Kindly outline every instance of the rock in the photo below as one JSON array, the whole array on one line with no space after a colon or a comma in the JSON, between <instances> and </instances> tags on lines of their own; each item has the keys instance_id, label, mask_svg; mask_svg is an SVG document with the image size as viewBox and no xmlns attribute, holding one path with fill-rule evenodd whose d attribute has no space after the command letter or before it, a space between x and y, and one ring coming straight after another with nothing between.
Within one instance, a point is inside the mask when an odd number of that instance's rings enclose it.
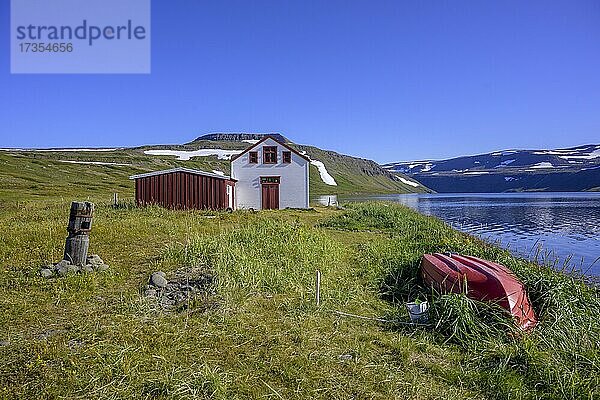
<instances>
[{"instance_id":1,"label":"rock","mask_svg":"<svg viewBox=\"0 0 600 400\"><path fill-rule=\"evenodd\" d=\"M55 267L58 271L59 268L65 267L72 264L69 262L71 261L65 260L64 259L62 260L56 264L55 263Z\"/></svg>"},{"instance_id":2,"label":"rock","mask_svg":"<svg viewBox=\"0 0 600 400\"><path fill-rule=\"evenodd\" d=\"M96 269L98 272L102 272L107 270L109 269L109 265L102 263L103 264L96 265Z\"/></svg>"},{"instance_id":3,"label":"rock","mask_svg":"<svg viewBox=\"0 0 600 400\"><path fill-rule=\"evenodd\" d=\"M52 270L47 268L43 268L40 272L40 276L41 276L44 278L49 278L53 276L53 272Z\"/></svg>"},{"instance_id":4,"label":"rock","mask_svg":"<svg viewBox=\"0 0 600 400\"><path fill-rule=\"evenodd\" d=\"M6 340L0 340L0 347L7 346L11 345L10 344L10 342Z\"/></svg>"},{"instance_id":5,"label":"rock","mask_svg":"<svg viewBox=\"0 0 600 400\"><path fill-rule=\"evenodd\" d=\"M354 358L352 354L343 354L338 356L341 361L349 361L353 359Z\"/></svg>"},{"instance_id":6,"label":"rock","mask_svg":"<svg viewBox=\"0 0 600 400\"><path fill-rule=\"evenodd\" d=\"M168 282L165 277L165 276L164 272L160 271L153 273L150 278L150 283L155 286L158 287L163 288L167 286Z\"/></svg>"},{"instance_id":7,"label":"rock","mask_svg":"<svg viewBox=\"0 0 600 400\"><path fill-rule=\"evenodd\" d=\"M160 299L160 303L161 307L166 308L171 308L175 306L177 304L176 300L170 299L166 297L164 297Z\"/></svg>"},{"instance_id":8,"label":"rock","mask_svg":"<svg viewBox=\"0 0 600 400\"><path fill-rule=\"evenodd\" d=\"M98 255L94 254L87 257L87 264L99 265L104 264L104 262Z\"/></svg>"},{"instance_id":9,"label":"rock","mask_svg":"<svg viewBox=\"0 0 600 400\"><path fill-rule=\"evenodd\" d=\"M80 272L85 273L90 273L94 271L93 265L91 264L86 264L86 265L81 267L80 270Z\"/></svg>"},{"instance_id":10,"label":"rock","mask_svg":"<svg viewBox=\"0 0 600 400\"><path fill-rule=\"evenodd\" d=\"M69 265L57 267L55 271L60 276L64 276L70 274L74 274L76 273L80 270L78 266L73 265L69 264Z\"/></svg>"}]
</instances>

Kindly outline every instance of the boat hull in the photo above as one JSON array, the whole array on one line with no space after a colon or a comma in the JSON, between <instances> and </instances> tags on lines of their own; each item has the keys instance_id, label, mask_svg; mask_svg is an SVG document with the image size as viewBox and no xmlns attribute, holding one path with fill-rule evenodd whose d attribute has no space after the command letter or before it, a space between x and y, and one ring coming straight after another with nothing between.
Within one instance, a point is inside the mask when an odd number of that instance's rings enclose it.
<instances>
[{"instance_id":1,"label":"boat hull","mask_svg":"<svg viewBox=\"0 0 600 400\"><path fill-rule=\"evenodd\" d=\"M502 265L475 257L455 254L446 255L438 253L424 255L421 264L421 274L424 282L442 293L465 293L470 298L481 301L495 302L512 314L517 325L524 330L529 330L536 326L538 322L535 313L527 295L526 289L510 269Z\"/></svg>"}]
</instances>

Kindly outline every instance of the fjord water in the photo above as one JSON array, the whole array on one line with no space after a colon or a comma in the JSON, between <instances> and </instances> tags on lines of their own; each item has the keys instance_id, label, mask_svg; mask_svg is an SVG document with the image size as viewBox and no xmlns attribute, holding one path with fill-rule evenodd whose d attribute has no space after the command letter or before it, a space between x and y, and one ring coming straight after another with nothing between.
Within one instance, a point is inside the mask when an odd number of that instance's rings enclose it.
<instances>
[{"instance_id":1,"label":"fjord water","mask_svg":"<svg viewBox=\"0 0 600 400\"><path fill-rule=\"evenodd\" d=\"M600 276L600 228L600 193L539 193L437 194L375 195L355 197L339 197L339 202L354 201L393 201L410 207L424 214L440 218L455 228L499 244L514 253L532 260L537 258L538 262L548 264L560 270L567 263L567 271L573 268L591 276ZM323 196L319 201L324 204L331 203L333 199Z\"/></svg>"}]
</instances>

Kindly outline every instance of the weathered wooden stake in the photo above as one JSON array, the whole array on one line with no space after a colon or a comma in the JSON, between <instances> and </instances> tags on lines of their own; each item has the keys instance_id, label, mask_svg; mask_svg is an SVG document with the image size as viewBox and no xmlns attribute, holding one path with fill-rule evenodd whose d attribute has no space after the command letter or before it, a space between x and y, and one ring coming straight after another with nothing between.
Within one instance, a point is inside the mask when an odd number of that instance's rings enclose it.
<instances>
[{"instance_id":1,"label":"weathered wooden stake","mask_svg":"<svg viewBox=\"0 0 600 400\"><path fill-rule=\"evenodd\" d=\"M91 231L93 214L94 208L94 204L89 202L72 202L70 211L69 222L67 230L69 234L66 240L65 249L63 258L69 261L74 265L82 266L86 264L87 256L89 245L89 232Z\"/></svg>"},{"instance_id":2,"label":"weathered wooden stake","mask_svg":"<svg viewBox=\"0 0 600 400\"><path fill-rule=\"evenodd\" d=\"M113 196L113 207L118 207L118 193L114 193Z\"/></svg>"},{"instance_id":3,"label":"weathered wooden stake","mask_svg":"<svg viewBox=\"0 0 600 400\"><path fill-rule=\"evenodd\" d=\"M319 270L317 270L316 273L316 305L319 306L320 304L320 292L321 278L321 274Z\"/></svg>"}]
</instances>

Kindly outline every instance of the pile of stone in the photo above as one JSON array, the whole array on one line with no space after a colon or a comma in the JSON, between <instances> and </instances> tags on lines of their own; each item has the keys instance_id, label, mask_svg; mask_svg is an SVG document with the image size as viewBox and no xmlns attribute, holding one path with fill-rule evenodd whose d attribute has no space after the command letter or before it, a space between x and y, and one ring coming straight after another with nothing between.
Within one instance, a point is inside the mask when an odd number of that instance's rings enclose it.
<instances>
[{"instance_id":1,"label":"pile of stone","mask_svg":"<svg viewBox=\"0 0 600 400\"><path fill-rule=\"evenodd\" d=\"M41 269L40 275L45 278L50 278L56 276L63 276L71 274L98 272L106 271L109 267L99 256L94 254L87 257L86 261L86 265L80 266L74 265L68 260L63 260L53 265L49 265Z\"/></svg>"},{"instance_id":2,"label":"pile of stone","mask_svg":"<svg viewBox=\"0 0 600 400\"><path fill-rule=\"evenodd\" d=\"M185 309L195 300L205 299L209 296L215 294L214 285L215 281L214 276L202 269L195 268L191 269L176 271L171 278L167 279L166 274L161 271L152 273L147 284L143 289L144 296L155 299L160 307L166 310L181 309Z\"/></svg>"}]
</instances>

